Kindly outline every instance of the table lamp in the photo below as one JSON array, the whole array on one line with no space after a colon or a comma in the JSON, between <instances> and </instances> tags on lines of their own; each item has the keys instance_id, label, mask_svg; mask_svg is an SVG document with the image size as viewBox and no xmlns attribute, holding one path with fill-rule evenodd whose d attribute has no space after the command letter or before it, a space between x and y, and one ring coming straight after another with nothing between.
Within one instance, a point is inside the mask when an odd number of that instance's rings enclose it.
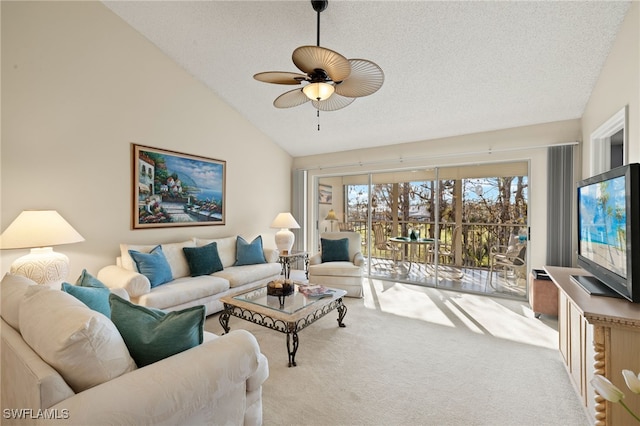
<instances>
[{"instance_id":1,"label":"table lamp","mask_svg":"<svg viewBox=\"0 0 640 426\"><path fill-rule=\"evenodd\" d=\"M333 232L333 223L336 221L338 221L338 217L337 219L334 209L330 209L327 215L324 220L326 220L331 222L331 232Z\"/></svg>"},{"instance_id":2,"label":"table lamp","mask_svg":"<svg viewBox=\"0 0 640 426\"><path fill-rule=\"evenodd\" d=\"M15 260L10 267L10 273L25 276L40 284L47 285L54 285L59 284L67 278L69 271L69 260L67 256L61 253L54 252L51 246L81 242L85 240L56 210L28 210L21 213L0 236L0 249L14 249L31 248L31 253Z\"/></svg>"},{"instance_id":3,"label":"table lamp","mask_svg":"<svg viewBox=\"0 0 640 426\"><path fill-rule=\"evenodd\" d=\"M288 254L292 248L295 240L295 235L288 228L299 229L299 225L291 214L292 213L284 212L278 214L272 223L270 228L281 228L275 235L276 246L281 254Z\"/></svg>"}]
</instances>

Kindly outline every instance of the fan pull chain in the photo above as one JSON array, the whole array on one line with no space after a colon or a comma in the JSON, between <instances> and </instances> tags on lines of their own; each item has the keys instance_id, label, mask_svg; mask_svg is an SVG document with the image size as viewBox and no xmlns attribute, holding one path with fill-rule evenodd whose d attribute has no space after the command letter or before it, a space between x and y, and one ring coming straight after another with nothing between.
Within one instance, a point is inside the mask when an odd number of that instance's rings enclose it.
<instances>
[{"instance_id":1,"label":"fan pull chain","mask_svg":"<svg viewBox=\"0 0 640 426\"><path fill-rule=\"evenodd\" d=\"M320 119L319 110L317 110L317 120L318 118L317 130L320 131Z\"/></svg>"}]
</instances>

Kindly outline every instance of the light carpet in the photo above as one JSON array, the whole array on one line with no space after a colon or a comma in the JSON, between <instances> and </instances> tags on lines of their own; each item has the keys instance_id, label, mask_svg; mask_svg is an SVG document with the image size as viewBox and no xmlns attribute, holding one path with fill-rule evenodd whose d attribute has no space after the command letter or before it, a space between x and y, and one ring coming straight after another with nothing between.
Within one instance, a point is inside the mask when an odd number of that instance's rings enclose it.
<instances>
[{"instance_id":1,"label":"light carpet","mask_svg":"<svg viewBox=\"0 0 640 426\"><path fill-rule=\"evenodd\" d=\"M344 298L348 311L344 321L347 328L337 327L337 312L333 312L301 332L296 367L287 368L286 335L231 317L231 329L247 329L255 335L270 364L270 376L263 386L263 418L266 425L588 425L589 421L570 382L557 349L557 320L544 317L536 319L526 303L515 301L402 284L365 279L365 299ZM221 335L217 314L207 318L205 329Z\"/></svg>"}]
</instances>

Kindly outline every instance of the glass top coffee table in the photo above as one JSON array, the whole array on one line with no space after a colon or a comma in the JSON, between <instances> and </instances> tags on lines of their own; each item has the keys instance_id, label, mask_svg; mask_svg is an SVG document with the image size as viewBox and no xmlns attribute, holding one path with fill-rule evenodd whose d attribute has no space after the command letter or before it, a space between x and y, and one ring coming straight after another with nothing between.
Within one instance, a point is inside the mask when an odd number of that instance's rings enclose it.
<instances>
[{"instance_id":1,"label":"glass top coffee table","mask_svg":"<svg viewBox=\"0 0 640 426\"><path fill-rule=\"evenodd\" d=\"M337 310L339 327L345 327L343 320L347 311L342 299L346 294L346 290L327 288L328 294L322 297L312 296L307 296L300 291L300 284L296 284L292 294L285 296L268 296L266 285L262 287L234 295L221 298L225 308L218 318L226 334L230 330L229 321L231 315L286 334L289 367L296 366L295 357L299 345L298 332L312 324L332 311Z\"/></svg>"}]
</instances>

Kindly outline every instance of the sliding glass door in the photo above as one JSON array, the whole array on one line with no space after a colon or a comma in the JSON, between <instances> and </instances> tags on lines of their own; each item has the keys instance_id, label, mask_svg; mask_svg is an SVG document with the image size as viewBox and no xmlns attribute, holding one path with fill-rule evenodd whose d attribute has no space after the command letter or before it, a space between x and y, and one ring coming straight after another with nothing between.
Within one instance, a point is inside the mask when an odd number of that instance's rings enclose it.
<instances>
[{"instance_id":1,"label":"sliding glass door","mask_svg":"<svg viewBox=\"0 0 640 426\"><path fill-rule=\"evenodd\" d=\"M318 183L318 231L355 231L361 233L363 244L362 251L367 260L366 273L373 278L484 293L498 293L523 298L526 294L526 246L528 239L528 162L507 163L433 168L319 178Z\"/></svg>"}]
</instances>

